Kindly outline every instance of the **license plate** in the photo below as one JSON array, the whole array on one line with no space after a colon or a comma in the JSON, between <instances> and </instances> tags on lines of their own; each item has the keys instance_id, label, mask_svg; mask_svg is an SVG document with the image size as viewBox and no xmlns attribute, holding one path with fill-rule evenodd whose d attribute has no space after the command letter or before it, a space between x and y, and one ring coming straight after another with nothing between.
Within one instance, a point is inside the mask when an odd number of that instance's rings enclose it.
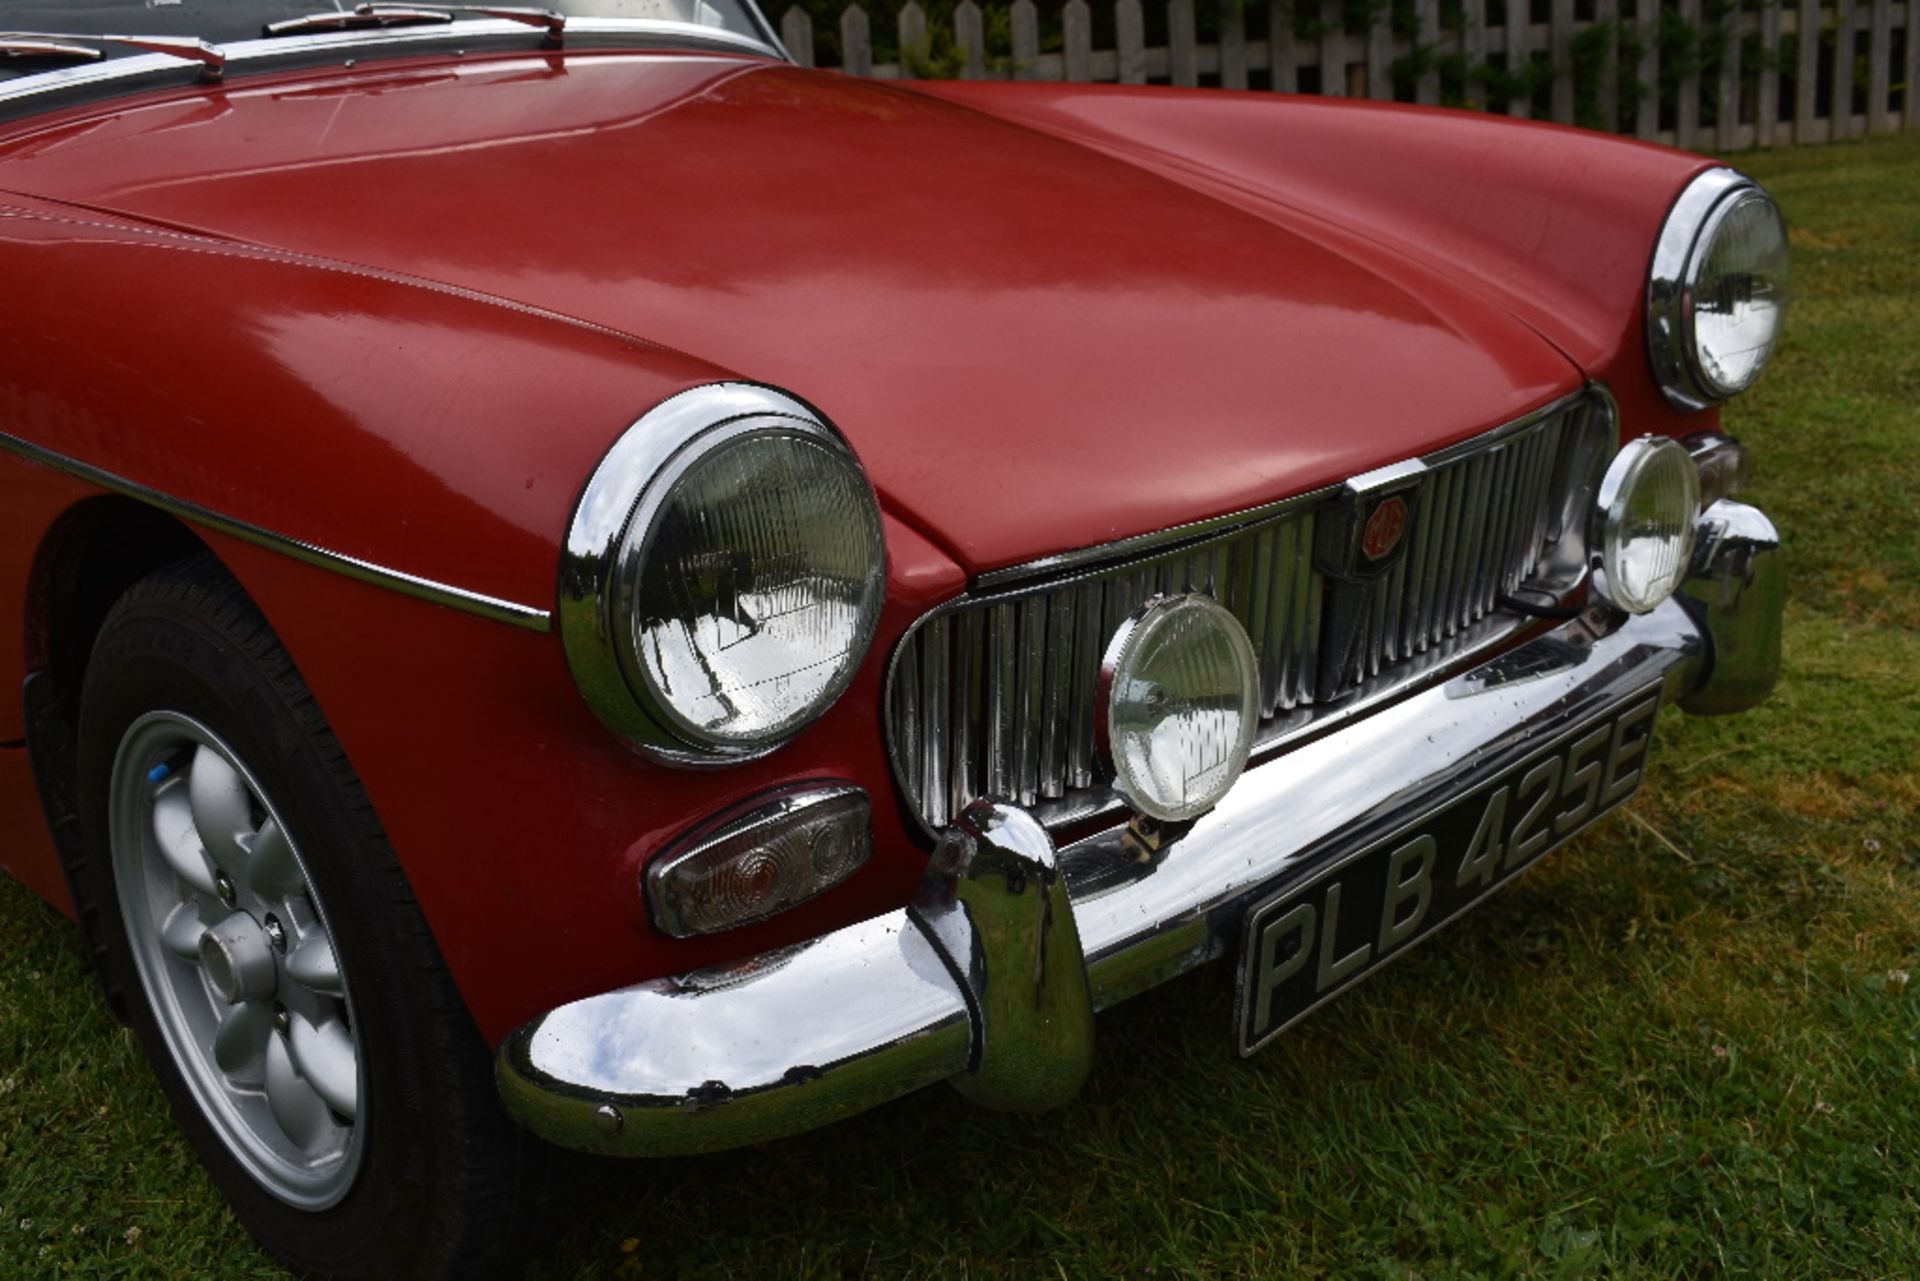
<instances>
[{"instance_id":1,"label":"license plate","mask_svg":"<svg viewBox=\"0 0 1920 1281\"><path fill-rule=\"evenodd\" d=\"M1238 984L1236 1043L1241 1056L1250 1055L1284 1030L1475 905L1554 848L1631 797L1641 781L1660 694L1657 686L1615 704L1377 841L1353 851L1255 905L1246 916Z\"/></svg>"}]
</instances>

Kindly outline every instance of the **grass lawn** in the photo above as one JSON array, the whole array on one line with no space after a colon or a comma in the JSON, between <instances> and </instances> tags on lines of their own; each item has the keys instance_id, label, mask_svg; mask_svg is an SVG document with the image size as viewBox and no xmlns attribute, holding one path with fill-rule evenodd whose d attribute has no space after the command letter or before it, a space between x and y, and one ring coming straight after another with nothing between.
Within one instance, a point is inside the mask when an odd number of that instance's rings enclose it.
<instances>
[{"instance_id":1,"label":"grass lawn","mask_svg":"<svg viewBox=\"0 0 1920 1281\"><path fill-rule=\"evenodd\" d=\"M690 1162L597 1166L581 1211L531 1276L680 1276L1328 1274L1920 1274L1920 981L1920 829L1920 133L1892 139L1741 157L1781 200L1793 227L1799 300L1776 368L1726 416L1757 456L1755 498L1789 535L1794 582L1782 690L1760 711L1723 721L1664 716L1649 783L1633 804L1443 936L1243 1065L1228 1054L1229 969L1197 972L1102 1016L1095 1079L1070 1108L1038 1119L985 1114L938 1088L823 1133ZM271 1275L178 1138L132 1041L105 1016L67 922L11 882L0 885L0 1275Z\"/></svg>"}]
</instances>

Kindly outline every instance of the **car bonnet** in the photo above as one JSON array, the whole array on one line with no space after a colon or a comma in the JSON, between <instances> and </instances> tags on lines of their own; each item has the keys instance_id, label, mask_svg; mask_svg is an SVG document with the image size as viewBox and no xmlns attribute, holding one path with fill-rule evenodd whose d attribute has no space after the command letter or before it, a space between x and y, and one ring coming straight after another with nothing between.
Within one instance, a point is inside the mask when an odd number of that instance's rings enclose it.
<instances>
[{"instance_id":1,"label":"car bonnet","mask_svg":"<svg viewBox=\"0 0 1920 1281\"><path fill-rule=\"evenodd\" d=\"M581 52L378 64L158 94L18 125L0 146L0 188L76 202L237 240L423 277L603 324L786 389L817 405L852 441L887 504L975 573L1268 502L1470 436L1565 394L1583 375L1550 344L1448 270L1369 243L1332 223L1190 183L900 87L730 56Z\"/></svg>"}]
</instances>

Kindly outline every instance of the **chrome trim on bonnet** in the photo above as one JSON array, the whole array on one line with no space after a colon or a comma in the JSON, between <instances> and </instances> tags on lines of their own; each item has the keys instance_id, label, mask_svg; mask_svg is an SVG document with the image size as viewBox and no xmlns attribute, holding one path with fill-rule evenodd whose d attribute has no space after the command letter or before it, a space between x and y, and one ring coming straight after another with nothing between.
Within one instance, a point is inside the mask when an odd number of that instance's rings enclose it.
<instances>
[{"instance_id":1,"label":"chrome trim on bonnet","mask_svg":"<svg viewBox=\"0 0 1920 1281\"><path fill-rule=\"evenodd\" d=\"M550 628L550 614L546 610L487 595L379 565L212 511L198 504L159 491L5 433L0 433L0 449L175 515L184 520L353 579L493 621L544 634Z\"/></svg>"},{"instance_id":2,"label":"chrome trim on bonnet","mask_svg":"<svg viewBox=\"0 0 1920 1281\"><path fill-rule=\"evenodd\" d=\"M507 1110L536 1133L566 1146L622 1155L671 1155L732 1147L814 1128L946 1077L1000 1105L1055 1102L1083 1074L1087 1044L1069 967L1083 971L1091 1007L1111 1005L1226 951L1250 903L1524 755L1535 743L1656 682L1672 697L1692 689L1708 659L1708 640L1689 613L1673 600L1632 619L1601 608L1245 775L1218 807L1186 829L1148 839L1135 827L1117 827L1056 851L1038 823L1007 804L974 805L937 848L920 902L723 972L655 980L566 1005L526 1024L506 1038L495 1064ZM976 902L955 885L977 875L998 881L1001 900L993 911L950 911ZM1023 1063L1012 1078L999 1078L994 1055L1015 1056Z\"/></svg>"}]
</instances>

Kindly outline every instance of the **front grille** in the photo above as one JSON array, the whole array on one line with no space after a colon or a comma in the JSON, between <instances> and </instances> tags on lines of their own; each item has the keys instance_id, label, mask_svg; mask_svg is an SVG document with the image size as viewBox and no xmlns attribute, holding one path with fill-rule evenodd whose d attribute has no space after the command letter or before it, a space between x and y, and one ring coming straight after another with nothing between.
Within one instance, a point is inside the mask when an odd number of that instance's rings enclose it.
<instances>
[{"instance_id":1,"label":"front grille","mask_svg":"<svg viewBox=\"0 0 1920 1281\"><path fill-rule=\"evenodd\" d=\"M1094 812L1112 800L1095 742L1095 688L1103 652L1123 620L1156 594L1202 591L1227 605L1247 629L1259 661L1264 743L1311 724L1317 714L1384 692L1519 625L1521 617L1497 610L1498 599L1540 584L1563 589L1584 557L1562 526L1590 500L1593 469L1613 437L1610 402L1591 392L1422 460L1407 498L1412 514L1399 557L1384 575L1362 583L1333 581L1316 562L1316 523L1333 518L1329 492L1303 496L1216 529L1138 551L1121 561L1072 566L1018 588L951 601L918 620L897 646L887 684L888 731L897 780L926 826L936 830L977 796L1012 799L1054 823Z\"/></svg>"}]
</instances>

